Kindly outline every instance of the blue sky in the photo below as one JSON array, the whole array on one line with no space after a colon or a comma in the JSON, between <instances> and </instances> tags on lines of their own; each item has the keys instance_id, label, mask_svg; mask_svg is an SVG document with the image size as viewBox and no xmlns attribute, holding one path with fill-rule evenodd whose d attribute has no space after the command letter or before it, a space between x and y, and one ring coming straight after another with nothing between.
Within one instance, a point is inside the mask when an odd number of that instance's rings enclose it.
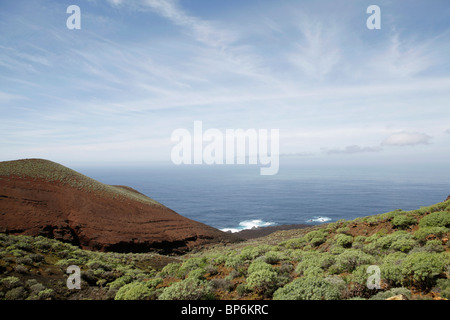
<instances>
[{"instance_id":1,"label":"blue sky","mask_svg":"<svg viewBox=\"0 0 450 320\"><path fill-rule=\"evenodd\" d=\"M171 134L177 127L192 130L194 120L202 120L204 128L233 129L280 129L280 153L295 162L326 163L445 164L450 160L450 8L447 0L380 1L348 0L295 1L253 0L146 0L36 1L13 0L0 2L0 160L40 157L67 164L73 163L140 162L147 163L170 162ZM68 30L66 8L73 3L81 8L81 30ZM381 30L368 30L366 8L373 3L381 8Z\"/></svg>"}]
</instances>

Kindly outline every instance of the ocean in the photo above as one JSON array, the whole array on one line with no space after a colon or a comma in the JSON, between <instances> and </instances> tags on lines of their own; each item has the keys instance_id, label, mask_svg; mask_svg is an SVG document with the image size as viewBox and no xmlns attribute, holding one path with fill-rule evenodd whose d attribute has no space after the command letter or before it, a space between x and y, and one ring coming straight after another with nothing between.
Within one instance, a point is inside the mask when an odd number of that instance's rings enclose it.
<instances>
[{"instance_id":1,"label":"ocean","mask_svg":"<svg viewBox=\"0 0 450 320\"><path fill-rule=\"evenodd\" d=\"M352 219L391 211L396 209L411 210L444 201L450 193L450 176L449 171L435 168L379 167L368 166L364 167L341 166L337 167L315 166L302 167L293 165L280 167L279 174L272 176L260 176L258 168L244 165L212 166L138 165L140 166L81 166L72 168L103 183L117 185L127 185L156 200L184 216L222 230L234 232L255 227L289 224L314 224L336 221L340 219Z\"/></svg>"}]
</instances>

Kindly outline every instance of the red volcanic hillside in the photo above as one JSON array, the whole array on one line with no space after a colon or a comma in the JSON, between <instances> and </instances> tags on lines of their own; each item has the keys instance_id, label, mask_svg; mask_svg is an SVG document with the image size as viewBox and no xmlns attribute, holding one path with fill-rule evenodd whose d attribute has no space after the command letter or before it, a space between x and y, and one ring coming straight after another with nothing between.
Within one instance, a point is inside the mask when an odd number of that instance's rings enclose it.
<instances>
[{"instance_id":1,"label":"red volcanic hillside","mask_svg":"<svg viewBox=\"0 0 450 320\"><path fill-rule=\"evenodd\" d=\"M47 160L35 159L0 162L0 232L12 234L41 235L75 244L85 249L124 252L142 252L155 250L167 253L181 251L203 244L222 241L235 241L232 235L182 216L172 210L129 187L106 185L61 165Z\"/></svg>"}]
</instances>

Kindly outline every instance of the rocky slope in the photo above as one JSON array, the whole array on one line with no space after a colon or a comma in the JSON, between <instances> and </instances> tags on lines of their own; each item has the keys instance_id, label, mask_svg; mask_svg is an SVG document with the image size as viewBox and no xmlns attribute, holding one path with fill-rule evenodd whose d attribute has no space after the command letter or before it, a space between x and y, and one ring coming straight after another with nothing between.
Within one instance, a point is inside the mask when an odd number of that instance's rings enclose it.
<instances>
[{"instance_id":1,"label":"rocky slope","mask_svg":"<svg viewBox=\"0 0 450 320\"><path fill-rule=\"evenodd\" d=\"M104 251L129 252L145 252L154 250L166 253L181 251L203 244L220 242L236 241L236 237L201 223L189 219L178 214L172 210L129 187L105 185L59 164L47 160L37 159L27 159L25 160L0 162L0 232L8 234L19 234L35 236L41 235L50 238L65 241L85 249Z\"/></svg>"}]
</instances>

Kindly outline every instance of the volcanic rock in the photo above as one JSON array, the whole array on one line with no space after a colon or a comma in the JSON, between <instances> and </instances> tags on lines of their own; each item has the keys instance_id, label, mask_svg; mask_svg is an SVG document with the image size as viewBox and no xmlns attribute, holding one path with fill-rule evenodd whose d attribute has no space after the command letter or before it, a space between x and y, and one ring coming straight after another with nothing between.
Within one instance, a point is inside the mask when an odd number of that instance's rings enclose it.
<instances>
[{"instance_id":1,"label":"volcanic rock","mask_svg":"<svg viewBox=\"0 0 450 320\"><path fill-rule=\"evenodd\" d=\"M208 243L238 241L237 237L201 223L182 216L154 200L129 187L106 185L61 165L47 160L37 159L20 160L0 162L0 232L11 234L21 234L35 236L39 235L75 244L84 249L121 252L140 252L157 251L163 253L177 253Z\"/></svg>"}]
</instances>

